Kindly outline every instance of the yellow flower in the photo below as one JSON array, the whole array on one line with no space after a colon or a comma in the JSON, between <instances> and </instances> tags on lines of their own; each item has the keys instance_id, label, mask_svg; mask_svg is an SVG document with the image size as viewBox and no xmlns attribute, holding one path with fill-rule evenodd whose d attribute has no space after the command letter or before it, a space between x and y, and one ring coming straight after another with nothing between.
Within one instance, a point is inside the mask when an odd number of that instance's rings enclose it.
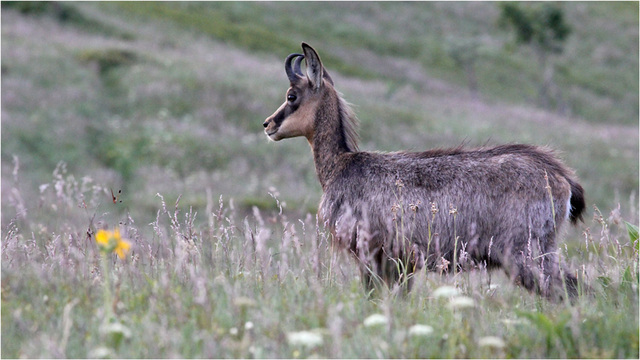
<instances>
[{"instance_id":1,"label":"yellow flower","mask_svg":"<svg viewBox=\"0 0 640 360\"><path fill-rule=\"evenodd\" d=\"M118 256L122 259L123 259L128 252L130 248L130 243L124 240L119 240L115 250Z\"/></svg>"},{"instance_id":2,"label":"yellow flower","mask_svg":"<svg viewBox=\"0 0 640 360\"><path fill-rule=\"evenodd\" d=\"M105 248L108 247L110 238L111 238L111 232L104 230L99 230L96 235L96 241L101 248Z\"/></svg>"},{"instance_id":3,"label":"yellow flower","mask_svg":"<svg viewBox=\"0 0 640 360\"><path fill-rule=\"evenodd\" d=\"M101 250L106 253L110 253L115 251L120 258L124 258L126 254L129 250L131 246L129 242L121 238L118 228L112 232L105 230L99 230L96 235L96 241Z\"/></svg>"}]
</instances>

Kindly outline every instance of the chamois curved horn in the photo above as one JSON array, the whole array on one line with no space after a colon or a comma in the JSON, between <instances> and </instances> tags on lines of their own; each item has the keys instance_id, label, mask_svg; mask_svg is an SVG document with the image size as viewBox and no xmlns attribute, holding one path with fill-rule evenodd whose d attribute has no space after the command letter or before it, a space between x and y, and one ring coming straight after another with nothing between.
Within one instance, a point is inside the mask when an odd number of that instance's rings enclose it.
<instances>
[{"instance_id":1,"label":"chamois curved horn","mask_svg":"<svg viewBox=\"0 0 640 360\"><path fill-rule=\"evenodd\" d=\"M294 58L299 57L304 57L304 55L296 53L293 53L288 56L285 61L285 70L288 77L291 83L297 82L301 76L296 72L299 72L299 62L296 62L297 66L296 65L296 70L292 69L292 65L291 63Z\"/></svg>"},{"instance_id":2,"label":"chamois curved horn","mask_svg":"<svg viewBox=\"0 0 640 360\"><path fill-rule=\"evenodd\" d=\"M300 56L295 60L293 68L295 74L299 75L300 77L304 77L304 75L302 72L301 67L301 63L304 58L304 55Z\"/></svg>"}]
</instances>

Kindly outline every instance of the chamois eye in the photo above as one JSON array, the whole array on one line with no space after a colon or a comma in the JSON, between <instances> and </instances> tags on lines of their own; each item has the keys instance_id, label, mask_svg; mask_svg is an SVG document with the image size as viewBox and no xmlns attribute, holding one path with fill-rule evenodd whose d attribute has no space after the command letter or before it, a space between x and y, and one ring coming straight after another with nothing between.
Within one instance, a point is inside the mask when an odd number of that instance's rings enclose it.
<instances>
[{"instance_id":1,"label":"chamois eye","mask_svg":"<svg viewBox=\"0 0 640 360\"><path fill-rule=\"evenodd\" d=\"M287 97L287 101L291 102L291 103L295 102L295 101L297 98L298 97L294 94L288 94Z\"/></svg>"}]
</instances>

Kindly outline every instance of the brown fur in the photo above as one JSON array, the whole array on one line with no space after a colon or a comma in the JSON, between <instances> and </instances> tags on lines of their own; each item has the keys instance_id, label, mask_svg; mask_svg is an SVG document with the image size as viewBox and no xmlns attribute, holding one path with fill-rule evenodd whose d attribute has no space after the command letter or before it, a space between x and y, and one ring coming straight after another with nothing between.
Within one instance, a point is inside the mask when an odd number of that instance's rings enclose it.
<instances>
[{"instance_id":1,"label":"brown fur","mask_svg":"<svg viewBox=\"0 0 640 360\"><path fill-rule=\"evenodd\" d=\"M381 153L357 151L356 117L335 89L315 50L303 43L307 74L290 77L292 81L290 90L297 94L297 103L286 103L263 123L272 140L305 135L312 149L317 173L323 192L319 215L333 235L335 242L352 253L359 263L366 286L371 286L379 279L391 284L399 281L411 286L411 274L426 266L429 270L454 271L472 265L503 268L513 280L528 289L552 297L562 296L565 287L572 296L577 293L577 279L564 267L564 282L557 254L556 236L567 218L575 223L584 209L583 191L572 171L559 161L550 149L518 144L472 149L459 148L412 152Z\"/></svg>"}]
</instances>

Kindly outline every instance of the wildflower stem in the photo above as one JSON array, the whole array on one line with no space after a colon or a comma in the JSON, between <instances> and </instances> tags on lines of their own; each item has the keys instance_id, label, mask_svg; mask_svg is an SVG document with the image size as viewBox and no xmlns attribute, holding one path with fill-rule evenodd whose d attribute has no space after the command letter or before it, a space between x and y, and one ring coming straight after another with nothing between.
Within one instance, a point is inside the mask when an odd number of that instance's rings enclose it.
<instances>
[{"instance_id":1,"label":"wildflower stem","mask_svg":"<svg viewBox=\"0 0 640 360\"><path fill-rule=\"evenodd\" d=\"M458 239L456 225L457 209L452 206L454 205L451 205L450 214L453 215L454 238L454 243L453 264L453 274L455 275L457 271L457 259L458 255L457 251Z\"/></svg>"},{"instance_id":2,"label":"wildflower stem","mask_svg":"<svg viewBox=\"0 0 640 360\"><path fill-rule=\"evenodd\" d=\"M101 252L101 259L103 276L104 292L104 306L105 310L104 317L107 322L112 316L112 310L111 306L112 302L111 285L109 273L108 254Z\"/></svg>"}]
</instances>

